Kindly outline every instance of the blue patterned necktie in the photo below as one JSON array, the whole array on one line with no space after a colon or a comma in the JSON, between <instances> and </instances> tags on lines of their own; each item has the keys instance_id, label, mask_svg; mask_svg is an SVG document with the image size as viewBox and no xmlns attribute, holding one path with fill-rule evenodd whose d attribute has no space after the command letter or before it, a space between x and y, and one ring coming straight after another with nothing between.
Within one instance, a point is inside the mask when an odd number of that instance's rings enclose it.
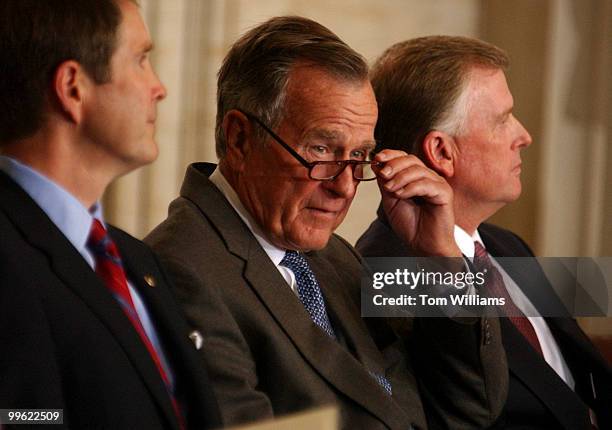
<instances>
[{"instance_id":1,"label":"blue patterned necktie","mask_svg":"<svg viewBox=\"0 0 612 430\"><path fill-rule=\"evenodd\" d=\"M291 270L295 276L297 284L298 296L314 323L324 331L331 337L337 339L327 313L323 296L317 281L305 258L296 251L288 250L279 265L284 266Z\"/></svg>"},{"instance_id":2,"label":"blue patterned necktie","mask_svg":"<svg viewBox=\"0 0 612 430\"><path fill-rule=\"evenodd\" d=\"M288 250L279 264L291 270L294 274L296 279L299 298L315 324L328 334L332 338L337 339L327 313L323 296L321 290L314 274L310 268L304 256L296 251ZM390 396L392 393L392 388L390 382L383 376L370 371L369 373Z\"/></svg>"}]
</instances>

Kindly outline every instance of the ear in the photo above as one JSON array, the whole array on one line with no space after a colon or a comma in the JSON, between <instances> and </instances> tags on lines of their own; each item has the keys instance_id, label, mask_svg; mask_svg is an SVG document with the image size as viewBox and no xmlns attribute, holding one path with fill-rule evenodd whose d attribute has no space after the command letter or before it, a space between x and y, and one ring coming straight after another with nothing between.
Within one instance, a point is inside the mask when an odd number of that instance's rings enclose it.
<instances>
[{"instance_id":1,"label":"ear","mask_svg":"<svg viewBox=\"0 0 612 430\"><path fill-rule=\"evenodd\" d=\"M455 142L453 137L446 133L434 130L427 133L422 143L422 148L423 158L427 165L434 170L440 175L447 179L454 176L455 164L457 155Z\"/></svg>"},{"instance_id":2,"label":"ear","mask_svg":"<svg viewBox=\"0 0 612 430\"><path fill-rule=\"evenodd\" d=\"M82 109L83 98L86 82L85 80L90 80L80 64L73 60L68 60L60 64L57 68L54 75L52 85L55 96L61 110L68 119L77 124L81 122L83 114Z\"/></svg>"},{"instance_id":3,"label":"ear","mask_svg":"<svg viewBox=\"0 0 612 430\"><path fill-rule=\"evenodd\" d=\"M244 114L237 110L229 110L226 114L223 120L222 126L226 142L226 150L225 161L230 165L233 170L240 170L253 149L255 142L254 130L250 121Z\"/></svg>"}]
</instances>

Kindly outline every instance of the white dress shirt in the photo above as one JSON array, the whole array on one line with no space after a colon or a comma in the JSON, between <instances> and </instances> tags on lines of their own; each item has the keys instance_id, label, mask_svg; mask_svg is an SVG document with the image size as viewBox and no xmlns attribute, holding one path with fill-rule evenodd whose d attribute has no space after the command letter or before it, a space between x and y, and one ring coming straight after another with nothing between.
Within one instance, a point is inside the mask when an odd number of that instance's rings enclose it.
<instances>
[{"instance_id":1,"label":"white dress shirt","mask_svg":"<svg viewBox=\"0 0 612 430\"><path fill-rule=\"evenodd\" d=\"M575 382L570 370L544 318L540 316L529 316L528 318L534 329L539 341L543 354L545 360L549 365L570 388L574 391ZM539 313L531 302L514 281L491 255L491 262L501 274L508 293L515 305L526 315L539 315ZM471 236L461 228L455 225L454 237L457 244L463 254L471 260L473 260L475 252L474 242L477 241L486 249L478 231Z\"/></svg>"}]
</instances>

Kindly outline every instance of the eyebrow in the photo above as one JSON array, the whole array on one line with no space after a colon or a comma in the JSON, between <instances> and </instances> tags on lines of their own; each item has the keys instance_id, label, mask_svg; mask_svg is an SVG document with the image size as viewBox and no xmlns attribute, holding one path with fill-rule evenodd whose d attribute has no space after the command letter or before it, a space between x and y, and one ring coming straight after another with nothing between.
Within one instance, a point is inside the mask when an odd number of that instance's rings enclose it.
<instances>
[{"instance_id":1,"label":"eyebrow","mask_svg":"<svg viewBox=\"0 0 612 430\"><path fill-rule=\"evenodd\" d=\"M344 133L338 131L322 129L315 129L310 132L307 137L310 138L316 138L328 141L331 143L340 143L346 140ZM371 151L376 147L376 141L372 139L373 140L367 140L362 143L360 147L362 149L367 149Z\"/></svg>"},{"instance_id":2,"label":"eyebrow","mask_svg":"<svg viewBox=\"0 0 612 430\"><path fill-rule=\"evenodd\" d=\"M329 130L323 129L315 129L308 133L308 137L313 138L317 138L329 141L340 141L345 140L344 134L338 131Z\"/></svg>"},{"instance_id":3,"label":"eyebrow","mask_svg":"<svg viewBox=\"0 0 612 430\"><path fill-rule=\"evenodd\" d=\"M363 145L371 150L374 150L377 145L377 144L376 140L373 139L371 140L364 141L364 143Z\"/></svg>"},{"instance_id":4,"label":"eyebrow","mask_svg":"<svg viewBox=\"0 0 612 430\"><path fill-rule=\"evenodd\" d=\"M511 107L505 110L499 114L499 118L504 118L509 115L512 114L514 106L511 106Z\"/></svg>"}]
</instances>

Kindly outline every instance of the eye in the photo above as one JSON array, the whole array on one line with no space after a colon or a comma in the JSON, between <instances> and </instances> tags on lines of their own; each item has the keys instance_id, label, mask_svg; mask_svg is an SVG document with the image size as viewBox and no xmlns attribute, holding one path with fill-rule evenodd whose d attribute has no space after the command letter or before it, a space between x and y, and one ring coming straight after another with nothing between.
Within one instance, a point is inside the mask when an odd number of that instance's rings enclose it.
<instances>
[{"instance_id":1,"label":"eye","mask_svg":"<svg viewBox=\"0 0 612 430\"><path fill-rule=\"evenodd\" d=\"M352 151L350 157L352 158L350 159L364 160L366 159L368 155L368 151L360 150L354 150L356 151Z\"/></svg>"},{"instance_id":2,"label":"eye","mask_svg":"<svg viewBox=\"0 0 612 430\"><path fill-rule=\"evenodd\" d=\"M328 149L326 146L322 145L312 145L311 148L311 150L317 154L321 154L320 155L328 153Z\"/></svg>"},{"instance_id":3,"label":"eye","mask_svg":"<svg viewBox=\"0 0 612 430\"><path fill-rule=\"evenodd\" d=\"M145 53L141 55L139 59L139 64L141 67L145 67L147 62L148 62L148 53Z\"/></svg>"}]
</instances>

